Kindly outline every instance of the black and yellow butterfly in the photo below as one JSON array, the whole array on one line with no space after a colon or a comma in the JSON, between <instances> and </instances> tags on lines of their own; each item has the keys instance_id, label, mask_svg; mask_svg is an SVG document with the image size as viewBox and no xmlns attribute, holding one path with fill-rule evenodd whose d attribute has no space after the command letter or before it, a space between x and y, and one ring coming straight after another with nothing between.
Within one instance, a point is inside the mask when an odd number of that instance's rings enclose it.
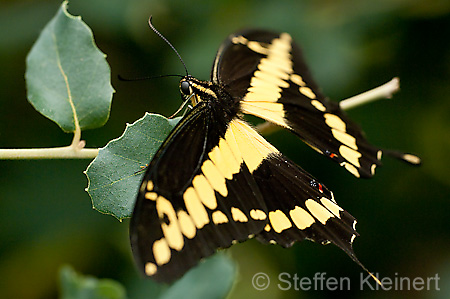
<instances>
[{"instance_id":1,"label":"black and yellow butterfly","mask_svg":"<svg viewBox=\"0 0 450 299\"><path fill-rule=\"evenodd\" d=\"M142 181L130 225L131 244L136 262L145 275L162 282L170 282L180 277L203 258L212 255L219 248L225 248L253 237L264 243L275 243L288 248L298 241L307 239L324 244L333 243L342 249L361 266L352 249L352 243L357 234L355 229L356 219L336 203L332 192L272 146L243 119L243 114L251 114L290 130L318 152L336 161L357 177L371 177L380 163L382 150L369 144L358 126L348 119L337 103L329 101L322 95L307 68L300 49L286 32L281 34L258 30L249 30L229 36L219 49L212 68L211 81L201 81L187 75L180 80L180 91L185 100L191 99L193 107L168 136L150 163ZM420 161L411 154L393 154L413 164Z\"/></svg>"}]
</instances>

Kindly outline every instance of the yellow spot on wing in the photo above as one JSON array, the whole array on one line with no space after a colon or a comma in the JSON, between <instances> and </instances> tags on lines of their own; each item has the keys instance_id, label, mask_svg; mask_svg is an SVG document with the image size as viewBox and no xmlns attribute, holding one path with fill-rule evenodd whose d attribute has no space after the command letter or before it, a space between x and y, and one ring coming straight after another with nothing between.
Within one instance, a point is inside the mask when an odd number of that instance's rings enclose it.
<instances>
[{"instance_id":1,"label":"yellow spot on wing","mask_svg":"<svg viewBox=\"0 0 450 299\"><path fill-rule=\"evenodd\" d=\"M241 106L242 112L254 115L270 121L271 122L286 128L290 128L289 127L285 120L285 113L283 108L283 104L279 103L261 102L241 102Z\"/></svg>"},{"instance_id":2,"label":"yellow spot on wing","mask_svg":"<svg viewBox=\"0 0 450 299\"><path fill-rule=\"evenodd\" d=\"M150 276L154 275L157 271L157 266L153 263L149 262L145 264L145 271L146 275Z\"/></svg>"},{"instance_id":3,"label":"yellow spot on wing","mask_svg":"<svg viewBox=\"0 0 450 299\"><path fill-rule=\"evenodd\" d=\"M239 165L239 168L243 160L243 156L240 150L235 137L234 134L232 126L232 121L229 125L227 130L225 134L225 140L229 147L236 161Z\"/></svg>"},{"instance_id":4,"label":"yellow spot on wing","mask_svg":"<svg viewBox=\"0 0 450 299\"><path fill-rule=\"evenodd\" d=\"M359 168L360 166L359 159L362 155L362 154L355 150L348 147L344 145L341 145L339 148L339 152L343 158L344 158L348 161L355 166Z\"/></svg>"},{"instance_id":5,"label":"yellow spot on wing","mask_svg":"<svg viewBox=\"0 0 450 299\"><path fill-rule=\"evenodd\" d=\"M228 223L228 219L226 215L221 211L216 211L212 213L212 217L213 223L217 225L218 224Z\"/></svg>"},{"instance_id":6,"label":"yellow spot on wing","mask_svg":"<svg viewBox=\"0 0 450 299\"><path fill-rule=\"evenodd\" d=\"M300 86L306 86L306 84L303 80L301 76L297 74L291 74L290 79L292 82Z\"/></svg>"},{"instance_id":7,"label":"yellow spot on wing","mask_svg":"<svg viewBox=\"0 0 450 299\"><path fill-rule=\"evenodd\" d=\"M266 213L264 211L257 209L252 209L250 212L250 216L255 220L265 220L267 217Z\"/></svg>"},{"instance_id":8,"label":"yellow spot on wing","mask_svg":"<svg viewBox=\"0 0 450 299\"><path fill-rule=\"evenodd\" d=\"M281 87L271 84L259 77L255 76L253 76L250 83L250 87L247 90L256 93L261 93L261 95L273 93L275 98L279 98L281 95L282 90ZM276 101L271 97L273 96L266 96L266 101ZM246 97L249 95L246 95L245 100L250 100Z\"/></svg>"},{"instance_id":9,"label":"yellow spot on wing","mask_svg":"<svg viewBox=\"0 0 450 299\"><path fill-rule=\"evenodd\" d=\"M274 154L279 152L260 135L246 123L238 119L234 119L234 120L230 122L228 131L231 131L236 141L236 143L248 168L251 173L258 168L261 163L269 154Z\"/></svg>"},{"instance_id":10,"label":"yellow spot on wing","mask_svg":"<svg viewBox=\"0 0 450 299\"><path fill-rule=\"evenodd\" d=\"M360 176L359 172L356 167L351 164L347 163L345 163L344 166L348 171L354 175L354 176L359 178Z\"/></svg>"},{"instance_id":11,"label":"yellow spot on wing","mask_svg":"<svg viewBox=\"0 0 450 299\"><path fill-rule=\"evenodd\" d=\"M225 198L228 194L228 190L227 190L225 177L221 174L217 168L213 163L211 160L206 160L203 164L201 168L202 171L212 187L216 190ZM216 206L217 206L217 202L215 201Z\"/></svg>"},{"instance_id":12,"label":"yellow spot on wing","mask_svg":"<svg viewBox=\"0 0 450 299\"><path fill-rule=\"evenodd\" d=\"M358 148L357 146L355 137L352 136L345 132L332 128L332 133L334 137L335 138L342 143L355 150L359 149Z\"/></svg>"},{"instance_id":13,"label":"yellow spot on wing","mask_svg":"<svg viewBox=\"0 0 450 299\"><path fill-rule=\"evenodd\" d=\"M381 160L383 152L381 151L383 150L379 150L377 153L377 159L380 160Z\"/></svg>"},{"instance_id":14,"label":"yellow spot on wing","mask_svg":"<svg viewBox=\"0 0 450 299\"><path fill-rule=\"evenodd\" d=\"M246 215L239 209L235 207L232 207L231 210L232 217L235 222L248 222L248 219Z\"/></svg>"},{"instance_id":15,"label":"yellow spot on wing","mask_svg":"<svg viewBox=\"0 0 450 299\"><path fill-rule=\"evenodd\" d=\"M155 201L157 199L158 195L157 193L153 192L146 192L145 194L145 198L150 200Z\"/></svg>"},{"instance_id":16,"label":"yellow spot on wing","mask_svg":"<svg viewBox=\"0 0 450 299\"><path fill-rule=\"evenodd\" d=\"M316 96L312 90L308 87L300 87L299 89L300 93L301 93L311 99L315 99L316 97Z\"/></svg>"},{"instance_id":17,"label":"yellow spot on wing","mask_svg":"<svg viewBox=\"0 0 450 299\"><path fill-rule=\"evenodd\" d=\"M241 36L236 36L231 38L231 42L235 44L239 44L246 45L248 48L257 53L264 54L266 55L268 53L268 49L262 45L262 43L255 41L250 41L246 38L244 36L240 35Z\"/></svg>"},{"instance_id":18,"label":"yellow spot on wing","mask_svg":"<svg viewBox=\"0 0 450 299\"><path fill-rule=\"evenodd\" d=\"M342 119L336 115L328 113L324 114L326 124L330 127L344 132L346 131L346 125L344 121L342 121Z\"/></svg>"},{"instance_id":19,"label":"yellow spot on wing","mask_svg":"<svg viewBox=\"0 0 450 299\"><path fill-rule=\"evenodd\" d=\"M272 229L271 228L270 224L266 224L266 226L264 228L265 231L268 232Z\"/></svg>"},{"instance_id":20,"label":"yellow spot on wing","mask_svg":"<svg viewBox=\"0 0 450 299\"><path fill-rule=\"evenodd\" d=\"M306 206L313 216L317 218L321 223L325 225L326 221L331 218L334 217L332 213L315 201L311 199L308 199L305 203Z\"/></svg>"},{"instance_id":21,"label":"yellow spot on wing","mask_svg":"<svg viewBox=\"0 0 450 299\"><path fill-rule=\"evenodd\" d=\"M374 175L375 174L375 170L377 165L376 164L372 164L371 167L371 174Z\"/></svg>"},{"instance_id":22,"label":"yellow spot on wing","mask_svg":"<svg viewBox=\"0 0 450 299\"><path fill-rule=\"evenodd\" d=\"M326 110L326 108L320 101L316 100L312 100L311 103L316 109L322 112L325 112Z\"/></svg>"},{"instance_id":23,"label":"yellow spot on wing","mask_svg":"<svg viewBox=\"0 0 450 299\"><path fill-rule=\"evenodd\" d=\"M248 48L255 52L262 54L268 54L268 49L262 46L261 43L254 41L248 41L247 44Z\"/></svg>"},{"instance_id":24,"label":"yellow spot on wing","mask_svg":"<svg viewBox=\"0 0 450 299\"><path fill-rule=\"evenodd\" d=\"M266 74L272 76L277 80L288 80L290 76L286 71L280 68L278 64L273 63L270 59L266 58L262 58L258 67L258 69L264 74ZM282 85L276 84L281 87L285 86L287 82L285 82L285 81L281 83ZM270 83L274 83L272 78ZM290 71L290 69L287 70Z\"/></svg>"},{"instance_id":25,"label":"yellow spot on wing","mask_svg":"<svg viewBox=\"0 0 450 299\"><path fill-rule=\"evenodd\" d=\"M322 204L336 216L339 218L340 218L340 212L344 210L336 204L331 201L328 199L324 197L323 196L320 200Z\"/></svg>"},{"instance_id":26,"label":"yellow spot on wing","mask_svg":"<svg viewBox=\"0 0 450 299\"><path fill-rule=\"evenodd\" d=\"M289 56L290 54L292 37L287 33L282 33L279 38L273 40L271 45L269 46L272 55L273 53L275 57L284 56Z\"/></svg>"},{"instance_id":27,"label":"yellow spot on wing","mask_svg":"<svg viewBox=\"0 0 450 299\"><path fill-rule=\"evenodd\" d=\"M281 96L282 88L288 88L289 84L288 80L293 72L293 64L290 53L291 49L291 39L290 34L282 33L279 38L275 38L272 43L267 45L267 57L261 59L253 76L250 82L250 86L241 103L242 112L255 115L283 126L287 127L284 118L284 110L281 104L275 104ZM246 102L250 102L252 104L246 105Z\"/></svg>"},{"instance_id":28,"label":"yellow spot on wing","mask_svg":"<svg viewBox=\"0 0 450 299\"><path fill-rule=\"evenodd\" d=\"M208 155L211 160L215 165L218 169L221 174L227 179L231 181L233 174L231 167L228 163L227 158L229 159L229 157L225 158L220 147L220 143L219 141L219 145L213 148ZM233 157L231 156L234 162L235 161ZM231 155L232 155L230 151L229 153ZM223 139L219 140L222 141Z\"/></svg>"},{"instance_id":29,"label":"yellow spot on wing","mask_svg":"<svg viewBox=\"0 0 450 299\"><path fill-rule=\"evenodd\" d=\"M177 212L178 219L180 228L183 235L190 239L192 239L196 234L196 228L191 217L188 215L186 211L181 210Z\"/></svg>"},{"instance_id":30,"label":"yellow spot on wing","mask_svg":"<svg viewBox=\"0 0 450 299\"><path fill-rule=\"evenodd\" d=\"M290 215L293 222L296 226L298 228L302 230L311 226L315 221L313 217L306 211L302 208L297 206L292 210L290 211Z\"/></svg>"},{"instance_id":31,"label":"yellow spot on wing","mask_svg":"<svg viewBox=\"0 0 450 299\"><path fill-rule=\"evenodd\" d=\"M147 187L147 191L152 191L154 187L154 185L152 181L150 180L147 182L146 189Z\"/></svg>"},{"instance_id":32,"label":"yellow spot on wing","mask_svg":"<svg viewBox=\"0 0 450 299\"><path fill-rule=\"evenodd\" d=\"M421 163L421 159L418 157L414 155L410 154L403 154L402 159L403 159L408 162L414 164L419 164Z\"/></svg>"},{"instance_id":33,"label":"yellow spot on wing","mask_svg":"<svg viewBox=\"0 0 450 299\"><path fill-rule=\"evenodd\" d=\"M278 100L281 96L281 89L277 88L267 88L267 84L265 82L264 85L266 87L259 87L253 86L248 89L248 93L245 96L244 101L247 102L277 102Z\"/></svg>"},{"instance_id":34,"label":"yellow spot on wing","mask_svg":"<svg viewBox=\"0 0 450 299\"><path fill-rule=\"evenodd\" d=\"M203 204L207 207L212 210L216 208L217 206L217 202L215 194L213 189L206 178L202 174L198 174L200 175L195 176L192 182L194 188L198 196Z\"/></svg>"},{"instance_id":35,"label":"yellow spot on wing","mask_svg":"<svg viewBox=\"0 0 450 299\"><path fill-rule=\"evenodd\" d=\"M162 219L166 216L168 220L168 224L164 222L161 223L161 227L165 238L169 246L175 250L179 251L183 248L184 244L184 240L180 229L178 223L177 219L176 214L172 205L169 201L162 196L158 196L156 203L156 207L158 214L159 218Z\"/></svg>"},{"instance_id":36,"label":"yellow spot on wing","mask_svg":"<svg viewBox=\"0 0 450 299\"><path fill-rule=\"evenodd\" d=\"M269 218L271 225L275 232L280 233L284 230L288 229L288 228L292 227L292 225L290 221L286 215L280 210L275 210L277 211L273 211L269 212Z\"/></svg>"},{"instance_id":37,"label":"yellow spot on wing","mask_svg":"<svg viewBox=\"0 0 450 299\"><path fill-rule=\"evenodd\" d=\"M201 229L205 225L209 223L209 217L207 212L205 208L198 197L196 192L193 187L188 187L183 196L184 202L187 210L193 221L197 229Z\"/></svg>"},{"instance_id":38,"label":"yellow spot on wing","mask_svg":"<svg viewBox=\"0 0 450 299\"><path fill-rule=\"evenodd\" d=\"M230 176L230 180L232 177L232 175L239 173L240 169L240 162L242 158L236 159L227 141L226 140L221 138L219 142L219 148L221 155L223 158L228 170L229 170L231 174Z\"/></svg>"},{"instance_id":39,"label":"yellow spot on wing","mask_svg":"<svg viewBox=\"0 0 450 299\"><path fill-rule=\"evenodd\" d=\"M171 252L166 240L163 238L159 240L157 240L153 243L152 250L156 263L160 266L167 263L170 260L171 256Z\"/></svg>"},{"instance_id":40,"label":"yellow spot on wing","mask_svg":"<svg viewBox=\"0 0 450 299\"><path fill-rule=\"evenodd\" d=\"M248 41L248 39L247 39L241 35L240 36L236 36L231 38L232 43L237 44L241 44L245 45Z\"/></svg>"},{"instance_id":41,"label":"yellow spot on wing","mask_svg":"<svg viewBox=\"0 0 450 299\"><path fill-rule=\"evenodd\" d=\"M280 77L286 79L290 78L289 74L293 72L292 66L292 62L290 60L285 58L290 58L289 54L287 54L285 55L279 59L277 59L271 55L270 57L262 58L258 67L261 70L266 67L271 69L275 71L279 71L283 73Z\"/></svg>"},{"instance_id":42,"label":"yellow spot on wing","mask_svg":"<svg viewBox=\"0 0 450 299\"><path fill-rule=\"evenodd\" d=\"M267 84L269 84L275 88L280 87L284 88L288 88L289 87L289 83L286 81L274 75L274 74L261 71L258 70L254 72L254 76L260 79L266 83Z\"/></svg>"}]
</instances>

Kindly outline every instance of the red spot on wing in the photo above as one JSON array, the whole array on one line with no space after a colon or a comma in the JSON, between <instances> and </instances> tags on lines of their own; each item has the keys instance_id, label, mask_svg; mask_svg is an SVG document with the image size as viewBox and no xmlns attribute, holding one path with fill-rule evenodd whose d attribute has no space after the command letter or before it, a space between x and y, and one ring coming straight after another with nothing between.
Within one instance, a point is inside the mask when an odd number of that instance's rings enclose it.
<instances>
[{"instance_id":1,"label":"red spot on wing","mask_svg":"<svg viewBox=\"0 0 450 299\"><path fill-rule=\"evenodd\" d=\"M319 183L318 185L319 189L320 192L323 193L323 188L322 184Z\"/></svg>"}]
</instances>

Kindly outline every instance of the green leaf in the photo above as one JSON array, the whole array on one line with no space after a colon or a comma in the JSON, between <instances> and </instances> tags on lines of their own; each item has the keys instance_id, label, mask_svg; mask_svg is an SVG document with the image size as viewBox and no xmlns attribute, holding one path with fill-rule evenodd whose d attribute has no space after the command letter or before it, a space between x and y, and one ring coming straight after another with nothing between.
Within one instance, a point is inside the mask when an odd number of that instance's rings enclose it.
<instances>
[{"instance_id":1,"label":"green leaf","mask_svg":"<svg viewBox=\"0 0 450 299\"><path fill-rule=\"evenodd\" d=\"M81 129L95 128L104 125L108 119L112 97L114 91L110 83L110 69L102 52L96 47L91 30L79 17L74 17L67 12L67 1L65 1L55 16L45 27L27 57L26 83L29 101L37 111L58 124L66 132L74 132L78 124Z\"/></svg>"},{"instance_id":2,"label":"green leaf","mask_svg":"<svg viewBox=\"0 0 450 299\"><path fill-rule=\"evenodd\" d=\"M218 253L213 256L200 263L199 265L191 270L162 294L158 299L185 298L225 298L227 294L231 291L232 287L237 275L237 268L234 262L225 253Z\"/></svg>"},{"instance_id":3,"label":"green leaf","mask_svg":"<svg viewBox=\"0 0 450 299\"><path fill-rule=\"evenodd\" d=\"M159 115L146 113L146 115L131 125L127 125L125 131L121 137L111 141L103 148L99 150L99 154L91 163L86 170L86 174L88 178L88 186L87 191L91 198L94 209L106 214L110 214L121 220L131 215L139 186L143 174L142 167L144 167L149 163L156 152L169 133L179 121L179 117L171 120Z\"/></svg>"},{"instance_id":4,"label":"green leaf","mask_svg":"<svg viewBox=\"0 0 450 299\"><path fill-rule=\"evenodd\" d=\"M60 287L61 293L60 298L63 299L122 299L126 298L126 292L123 286L119 283L110 279L98 279L94 277L81 275L77 273L69 266L64 266L60 271Z\"/></svg>"}]
</instances>

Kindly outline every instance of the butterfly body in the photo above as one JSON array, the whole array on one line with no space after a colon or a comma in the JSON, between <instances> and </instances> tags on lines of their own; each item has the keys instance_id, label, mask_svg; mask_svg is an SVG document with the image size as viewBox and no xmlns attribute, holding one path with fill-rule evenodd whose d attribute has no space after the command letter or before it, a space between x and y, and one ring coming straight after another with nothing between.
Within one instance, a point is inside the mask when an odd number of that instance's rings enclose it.
<instances>
[{"instance_id":1,"label":"butterfly body","mask_svg":"<svg viewBox=\"0 0 450 299\"><path fill-rule=\"evenodd\" d=\"M287 248L296 242L306 239L325 244L334 243L360 264L353 252L352 243L357 234L355 229L356 219L336 203L331 191L281 153L243 119L242 114L255 115L291 131L320 153L336 161L357 177L371 177L376 166L380 165L381 150L369 144L358 127L349 119L336 103L328 101L321 93L311 77L299 49L288 34L254 30L231 35L220 47L212 68L211 81L201 81L190 76L183 77L180 82L180 91L184 100L191 100L193 107L168 136L150 163L142 180L130 225L130 238L134 256L142 272L158 281L171 282L178 278L204 258L223 248L254 237L262 243L275 243Z\"/></svg>"}]
</instances>

